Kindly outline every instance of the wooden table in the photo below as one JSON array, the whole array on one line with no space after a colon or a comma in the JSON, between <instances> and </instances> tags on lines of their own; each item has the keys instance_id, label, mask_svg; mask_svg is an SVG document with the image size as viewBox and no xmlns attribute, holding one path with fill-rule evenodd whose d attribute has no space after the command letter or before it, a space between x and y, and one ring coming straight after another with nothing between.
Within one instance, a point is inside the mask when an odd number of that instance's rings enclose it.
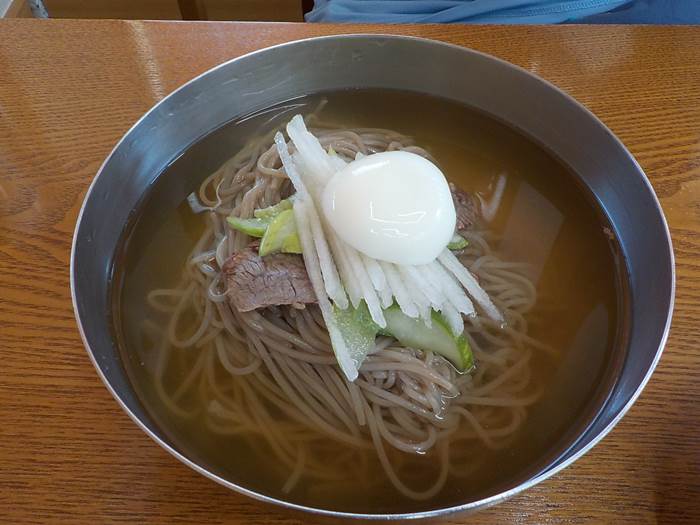
<instances>
[{"instance_id":1,"label":"wooden table","mask_svg":"<svg viewBox=\"0 0 700 525\"><path fill-rule=\"evenodd\" d=\"M84 351L74 321L69 289L69 253L76 216L90 180L116 141L144 111L180 84L220 62L258 48L298 38L344 32L392 32L429 37L475 48L516 63L562 87L594 111L626 143L648 174L670 221L677 258L678 285L674 323L668 345L655 375L633 409L600 445L568 469L524 494L473 517L453 516L444 523L700 523L700 214L700 28L664 27L496 27L442 26L404 27L90 21L16 21L0 22L0 522L17 522L307 523L318 519L268 506L226 490L185 467L151 441L129 420L104 388Z\"/></svg>"}]
</instances>

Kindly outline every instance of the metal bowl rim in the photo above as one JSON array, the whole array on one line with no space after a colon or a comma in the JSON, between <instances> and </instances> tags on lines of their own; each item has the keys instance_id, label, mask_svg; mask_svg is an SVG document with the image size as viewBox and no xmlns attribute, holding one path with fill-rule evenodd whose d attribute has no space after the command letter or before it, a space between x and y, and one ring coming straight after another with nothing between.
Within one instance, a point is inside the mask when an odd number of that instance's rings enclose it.
<instances>
[{"instance_id":1,"label":"metal bowl rim","mask_svg":"<svg viewBox=\"0 0 700 525\"><path fill-rule=\"evenodd\" d=\"M585 106L559 87L521 67L505 60L467 47L422 37L381 33L356 33L354 34L332 35L305 38L278 44L253 51L221 63L196 76L180 86L159 101L140 117L118 141L98 170L87 191L77 218L72 243L70 261L70 283L72 304L79 332L88 355L104 385L124 411L151 439L184 464L206 477L230 489L263 502L314 514L340 518L383 520L394 520L432 518L460 512L481 509L497 504L547 479L565 468L584 455L609 433L632 406L647 384L659 361L668 338L674 308L676 279L674 255L669 227L659 201L647 176L639 164L617 136L596 116ZM430 510L404 513L357 513L312 507L287 501L263 494L229 481L211 472L185 456L159 437L132 412L108 380L100 367L85 335L78 307L75 284L76 249L78 233L85 208L93 189L104 169L131 132L163 103L201 78L227 65L273 49L294 46L304 42L338 39L342 40L369 39L414 41L423 44L450 48L466 54L474 54L516 70L538 81L566 98L569 103L576 106L605 131L627 157L634 167L649 191L663 224L671 270L671 283L668 312L662 336L653 360L644 377L628 401L619 411L615 418L586 445L574 455L559 464L507 491L473 502Z\"/></svg>"}]
</instances>

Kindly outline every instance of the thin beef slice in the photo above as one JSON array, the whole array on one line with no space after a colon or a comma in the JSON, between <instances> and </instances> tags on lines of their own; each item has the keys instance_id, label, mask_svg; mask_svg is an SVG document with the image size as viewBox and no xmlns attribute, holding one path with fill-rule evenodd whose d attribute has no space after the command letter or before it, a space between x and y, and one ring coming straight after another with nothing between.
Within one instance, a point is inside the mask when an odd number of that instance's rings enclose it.
<instances>
[{"instance_id":1,"label":"thin beef slice","mask_svg":"<svg viewBox=\"0 0 700 525\"><path fill-rule=\"evenodd\" d=\"M303 259L300 255L279 253L260 257L255 244L240 252L232 255L224 264L223 268L227 284L227 293L232 304L241 312L245 312L274 305L299 305L318 302L307 274Z\"/></svg>"}]
</instances>

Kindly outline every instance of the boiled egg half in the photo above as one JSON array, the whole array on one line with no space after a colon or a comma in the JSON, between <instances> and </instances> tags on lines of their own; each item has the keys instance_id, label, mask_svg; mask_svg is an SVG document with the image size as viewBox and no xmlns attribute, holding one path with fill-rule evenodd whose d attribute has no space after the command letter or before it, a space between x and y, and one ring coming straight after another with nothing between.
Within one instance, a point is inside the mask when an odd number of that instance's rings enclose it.
<instances>
[{"instance_id":1,"label":"boiled egg half","mask_svg":"<svg viewBox=\"0 0 700 525\"><path fill-rule=\"evenodd\" d=\"M435 164L417 154L402 151L371 154L349 163L335 174L327 184L322 195L322 208L328 222L342 240L367 256L383 261L405 265L417 265L431 263L447 245L454 233L456 221L456 213L450 190L445 176Z\"/></svg>"}]
</instances>

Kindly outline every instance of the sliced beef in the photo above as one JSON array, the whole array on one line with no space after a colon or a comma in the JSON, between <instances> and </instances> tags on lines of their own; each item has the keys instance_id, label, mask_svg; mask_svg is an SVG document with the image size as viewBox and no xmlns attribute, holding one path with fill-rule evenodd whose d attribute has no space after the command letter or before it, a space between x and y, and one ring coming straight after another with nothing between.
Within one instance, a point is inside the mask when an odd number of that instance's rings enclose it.
<instances>
[{"instance_id":1,"label":"sliced beef","mask_svg":"<svg viewBox=\"0 0 700 525\"><path fill-rule=\"evenodd\" d=\"M223 266L227 284L227 294L232 305L240 311L244 312L275 305L300 305L318 302L307 274L303 259L300 255L279 253L260 257L258 253L258 243L254 242L244 250L231 256ZM474 197L450 184L457 215L457 230L462 231L472 228L480 219L479 205Z\"/></svg>"},{"instance_id":2,"label":"sliced beef","mask_svg":"<svg viewBox=\"0 0 700 525\"><path fill-rule=\"evenodd\" d=\"M301 255L280 253L259 257L257 245L251 245L241 252L234 254L224 263L223 270L226 276L227 292L232 305L243 312L274 305L298 305L312 303L317 301Z\"/></svg>"},{"instance_id":3,"label":"sliced beef","mask_svg":"<svg viewBox=\"0 0 700 525\"><path fill-rule=\"evenodd\" d=\"M457 222L456 227L458 231L470 230L476 224L480 221L480 212L479 203L474 196L460 189L452 183L449 184L455 207L457 218Z\"/></svg>"}]
</instances>

